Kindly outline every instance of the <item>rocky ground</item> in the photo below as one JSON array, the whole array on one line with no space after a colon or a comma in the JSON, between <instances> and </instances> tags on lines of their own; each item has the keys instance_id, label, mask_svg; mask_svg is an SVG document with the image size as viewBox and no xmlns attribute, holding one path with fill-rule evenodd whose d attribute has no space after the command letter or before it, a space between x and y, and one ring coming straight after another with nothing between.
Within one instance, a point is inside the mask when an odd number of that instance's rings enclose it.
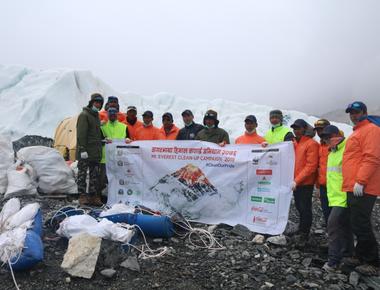
<instances>
[{"instance_id":1,"label":"rocky ground","mask_svg":"<svg viewBox=\"0 0 380 290\"><path fill-rule=\"evenodd\" d=\"M296 239L287 237L287 244L283 246L275 245L268 242L261 244L257 244L252 241L255 234L242 228L235 228L225 225L218 225L213 233L217 239L226 249L220 251L199 249L190 245L188 240L175 237L169 240L154 239L148 241L152 248L163 246L171 247L169 253L162 257L144 260L136 259L136 252L123 253L117 243L103 240L101 250L94 275L90 280L79 278L71 277L60 268L67 246L67 240L59 237L50 228L45 228L44 236L45 256L44 261L28 272L16 273L16 279L20 289L150 289L271 289L380 289L380 283L378 278L367 278L346 271L336 274L327 274L321 268L326 260L327 254L325 245L326 241L326 236L322 220L319 202L315 199L313 233L308 244L298 247ZM40 200L44 215L67 204L66 200ZM0 271L1 289L15 289L10 273L3 267ZM376 205L373 217L374 228L380 242L380 200ZM290 219L290 227L296 226L297 217L292 204ZM120 266L123 262L126 267Z\"/></svg>"}]
</instances>

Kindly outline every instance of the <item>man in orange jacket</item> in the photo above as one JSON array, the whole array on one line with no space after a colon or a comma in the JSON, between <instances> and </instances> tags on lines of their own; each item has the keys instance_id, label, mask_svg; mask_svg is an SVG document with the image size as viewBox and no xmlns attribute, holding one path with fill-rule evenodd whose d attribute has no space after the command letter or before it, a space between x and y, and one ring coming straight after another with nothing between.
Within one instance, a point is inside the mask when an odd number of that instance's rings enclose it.
<instances>
[{"instance_id":1,"label":"man in orange jacket","mask_svg":"<svg viewBox=\"0 0 380 290\"><path fill-rule=\"evenodd\" d=\"M347 141L342 163L343 185L342 191L347 192L347 201L350 212L350 218L352 230L357 239L357 243L355 249L354 257L346 260L346 264L356 266L355 270L366 275L376 275L380 265L377 242L371 226L371 216L373 208L377 198L380 194L380 127L369 121L367 113L367 108L365 104L361 102L354 102L347 107L346 112L350 114L350 119L354 125L353 132L349 137Z\"/></svg>"},{"instance_id":2,"label":"man in orange jacket","mask_svg":"<svg viewBox=\"0 0 380 290\"><path fill-rule=\"evenodd\" d=\"M153 112L149 111L145 111L143 115L143 125L140 129L136 131L135 140L161 140L162 136L159 129L157 127L153 126Z\"/></svg>"},{"instance_id":3,"label":"man in orange jacket","mask_svg":"<svg viewBox=\"0 0 380 290\"><path fill-rule=\"evenodd\" d=\"M327 162L329 151L329 147L326 142L322 137L322 133L324 128L331 124L327 119L318 119L314 124L314 129L319 137L320 138L319 153L318 181L317 186L319 189L320 201L323 214L325 220L325 224L327 225L328 219L331 209L329 206L327 195L326 181L327 169Z\"/></svg>"},{"instance_id":4,"label":"man in orange jacket","mask_svg":"<svg viewBox=\"0 0 380 290\"><path fill-rule=\"evenodd\" d=\"M256 131L257 125L257 120L255 116L253 115L248 115L245 119L245 127L246 131L245 131L244 135L242 135L235 140L235 144L261 144L266 141L265 140L264 138L258 135Z\"/></svg>"},{"instance_id":5,"label":"man in orange jacket","mask_svg":"<svg viewBox=\"0 0 380 290\"><path fill-rule=\"evenodd\" d=\"M312 223L312 196L315 183L317 179L319 146L317 142L310 136L306 135L307 130L310 126L304 119L297 119L291 126L296 137L295 146L295 168L294 181L292 186L296 208L299 213L300 219L298 230L298 232L302 241L307 241Z\"/></svg>"},{"instance_id":6,"label":"man in orange jacket","mask_svg":"<svg viewBox=\"0 0 380 290\"><path fill-rule=\"evenodd\" d=\"M128 135L131 140L135 140L137 131L143 126L143 123L137 119L137 108L134 106L128 106L126 115L126 119L124 123L127 125L128 129Z\"/></svg>"},{"instance_id":7,"label":"man in orange jacket","mask_svg":"<svg viewBox=\"0 0 380 290\"><path fill-rule=\"evenodd\" d=\"M162 138L160 139L165 140L176 140L179 132L179 128L173 123L173 117L171 113L168 112L163 114L162 119L163 126L161 127L160 131Z\"/></svg>"},{"instance_id":8,"label":"man in orange jacket","mask_svg":"<svg viewBox=\"0 0 380 290\"><path fill-rule=\"evenodd\" d=\"M126 118L124 113L120 112L119 109L119 102L117 97L113 96L109 96L105 105L104 110L101 110L99 113L99 117L102 125L108 121L108 112L107 112L109 108L115 108L118 110L117 117L118 121L124 123Z\"/></svg>"}]
</instances>

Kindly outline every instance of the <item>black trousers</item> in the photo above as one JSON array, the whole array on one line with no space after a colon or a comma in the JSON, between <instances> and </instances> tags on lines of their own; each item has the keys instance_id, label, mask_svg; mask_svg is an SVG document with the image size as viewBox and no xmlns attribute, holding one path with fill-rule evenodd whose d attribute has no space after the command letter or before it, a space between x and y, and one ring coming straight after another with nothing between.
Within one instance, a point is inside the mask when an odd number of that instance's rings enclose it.
<instances>
[{"instance_id":1,"label":"black trousers","mask_svg":"<svg viewBox=\"0 0 380 290\"><path fill-rule=\"evenodd\" d=\"M329 216L327 228L328 232L328 242L329 246L328 250L329 262L331 264L339 264L343 257L351 257L353 253L354 244L350 224L350 212L349 208L339 207L331 207L331 211Z\"/></svg>"},{"instance_id":2,"label":"black trousers","mask_svg":"<svg viewBox=\"0 0 380 290\"><path fill-rule=\"evenodd\" d=\"M361 197L355 197L352 192L347 192L347 198L348 206L350 210L350 219L352 232L353 232L357 239L357 243L355 248L354 255L361 260L369 264L376 266L380 265L379 261L378 246L375 236L372 229L371 220L371 216L374 205L376 201L376 196L365 194Z\"/></svg>"},{"instance_id":3,"label":"black trousers","mask_svg":"<svg viewBox=\"0 0 380 290\"><path fill-rule=\"evenodd\" d=\"M326 225L327 225L330 212L331 212L331 209L328 204L327 190L326 185L320 185L320 201L322 210Z\"/></svg>"},{"instance_id":4,"label":"black trousers","mask_svg":"<svg viewBox=\"0 0 380 290\"><path fill-rule=\"evenodd\" d=\"M312 197L314 185L305 185L303 186L297 186L296 190L293 192L295 203L296 208L299 214L300 219L299 226L298 230L302 233L309 234L312 223Z\"/></svg>"}]
</instances>

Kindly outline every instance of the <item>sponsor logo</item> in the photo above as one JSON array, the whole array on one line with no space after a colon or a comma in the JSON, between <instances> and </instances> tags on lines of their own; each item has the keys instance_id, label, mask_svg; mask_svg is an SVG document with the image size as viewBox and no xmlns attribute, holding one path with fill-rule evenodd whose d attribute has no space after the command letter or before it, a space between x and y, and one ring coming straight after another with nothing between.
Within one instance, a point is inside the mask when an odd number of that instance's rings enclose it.
<instances>
[{"instance_id":1,"label":"sponsor logo","mask_svg":"<svg viewBox=\"0 0 380 290\"><path fill-rule=\"evenodd\" d=\"M256 171L256 175L272 175L272 170L270 169L257 169Z\"/></svg>"},{"instance_id":2,"label":"sponsor logo","mask_svg":"<svg viewBox=\"0 0 380 290\"><path fill-rule=\"evenodd\" d=\"M269 218L258 216L254 216L252 220L253 222L254 223L259 224L263 224L267 223L268 219Z\"/></svg>"},{"instance_id":3,"label":"sponsor logo","mask_svg":"<svg viewBox=\"0 0 380 290\"><path fill-rule=\"evenodd\" d=\"M254 206L252 206L251 209L251 211L256 212L263 212L264 211L264 207Z\"/></svg>"},{"instance_id":4,"label":"sponsor logo","mask_svg":"<svg viewBox=\"0 0 380 290\"><path fill-rule=\"evenodd\" d=\"M259 158L254 158L252 161L252 165L258 165L259 163Z\"/></svg>"},{"instance_id":5,"label":"sponsor logo","mask_svg":"<svg viewBox=\"0 0 380 290\"><path fill-rule=\"evenodd\" d=\"M264 197L256 196L251 196L251 201L254 202L262 202L263 198Z\"/></svg>"},{"instance_id":6,"label":"sponsor logo","mask_svg":"<svg viewBox=\"0 0 380 290\"><path fill-rule=\"evenodd\" d=\"M124 194L124 190L123 189L119 189L118 192L119 195L123 195Z\"/></svg>"},{"instance_id":7,"label":"sponsor logo","mask_svg":"<svg viewBox=\"0 0 380 290\"><path fill-rule=\"evenodd\" d=\"M264 203L273 204L277 203L276 202L276 199L275 198L265 197L264 199Z\"/></svg>"},{"instance_id":8,"label":"sponsor logo","mask_svg":"<svg viewBox=\"0 0 380 290\"><path fill-rule=\"evenodd\" d=\"M258 187L257 190L257 192L270 192L272 191L268 188L264 187Z\"/></svg>"},{"instance_id":9,"label":"sponsor logo","mask_svg":"<svg viewBox=\"0 0 380 290\"><path fill-rule=\"evenodd\" d=\"M271 160L270 160L266 163L269 165L273 166L278 165L278 162Z\"/></svg>"},{"instance_id":10,"label":"sponsor logo","mask_svg":"<svg viewBox=\"0 0 380 290\"><path fill-rule=\"evenodd\" d=\"M257 184L262 185L271 185L271 181L263 180L257 182L259 183Z\"/></svg>"},{"instance_id":11,"label":"sponsor logo","mask_svg":"<svg viewBox=\"0 0 380 290\"><path fill-rule=\"evenodd\" d=\"M127 192L128 195L132 195L133 194L133 190L132 189L128 189Z\"/></svg>"}]
</instances>

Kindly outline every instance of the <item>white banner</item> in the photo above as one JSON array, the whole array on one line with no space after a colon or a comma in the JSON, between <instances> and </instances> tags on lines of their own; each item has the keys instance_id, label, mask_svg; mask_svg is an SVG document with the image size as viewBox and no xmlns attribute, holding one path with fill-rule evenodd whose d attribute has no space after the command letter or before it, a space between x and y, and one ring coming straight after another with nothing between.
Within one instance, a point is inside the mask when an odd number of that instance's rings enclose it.
<instances>
[{"instance_id":1,"label":"white banner","mask_svg":"<svg viewBox=\"0 0 380 290\"><path fill-rule=\"evenodd\" d=\"M290 204L292 194L291 187L294 171L294 151L292 142L285 142L263 148L259 145L228 145L221 147L213 143L197 141L137 141L129 144L115 142L106 145L107 167L107 173L109 184L108 204L123 203L134 205L143 205L167 214L179 212L189 219L210 224L224 223L232 225L241 224L245 225L254 232L265 233L274 235L281 234L285 229L287 223Z\"/></svg>"}]
</instances>

